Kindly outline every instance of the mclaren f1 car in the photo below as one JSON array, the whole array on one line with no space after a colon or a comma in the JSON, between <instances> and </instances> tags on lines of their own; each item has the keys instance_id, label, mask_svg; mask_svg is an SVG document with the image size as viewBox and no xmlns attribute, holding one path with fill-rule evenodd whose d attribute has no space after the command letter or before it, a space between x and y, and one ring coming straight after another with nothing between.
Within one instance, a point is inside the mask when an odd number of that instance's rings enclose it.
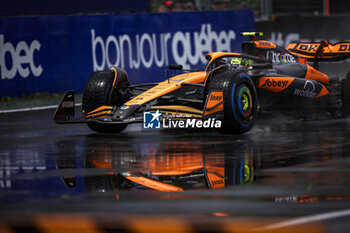
<instances>
[{"instance_id":1,"label":"mclaren f1 car","mask_svg":"<svg viewBox=\"0 0 350 233\"><path fill-rule=\"evenodd\" d=\"M228 134L237 134L249 131L255 123L258 115L277 112L303 118L320 114L328 116L339 117L347 116L350 112L350 72L345 78L331 77L317 70L321 61L338 61L350 57L350 42L340 42L333 45L327 41L315 42L302 42L292 43L285 49L272 42L256 39L263 33L240 33L250 38L240 46L243 53L212 52L206 55L208 62L205 71L191 70L184 70L181 65L170 65L168 69L181 70L180 74L167 77L165 81L158 83L146 83L135 85L131 84L126 71L117 67L111 67L111 70L97 71L90 76L84 88L82 106L82 114L75 114L74 91L69 91L65 93L54 115L54 120L58 123L86 123L93 130L99 132L120 132L125 129L127 125L133 123L144 122L144 112L157 112L156 116L166 120L189 118L202 121L213 119L220 121L217 131ZM169 116L181 116L177 118L169 118Z\"/></svg>"}]
</instances>

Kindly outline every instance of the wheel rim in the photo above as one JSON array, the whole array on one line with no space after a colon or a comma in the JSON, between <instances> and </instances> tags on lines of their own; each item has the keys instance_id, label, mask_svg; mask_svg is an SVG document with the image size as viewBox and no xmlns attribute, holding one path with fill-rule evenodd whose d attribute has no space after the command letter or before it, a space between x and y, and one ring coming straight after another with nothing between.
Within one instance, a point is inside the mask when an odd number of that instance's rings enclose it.
<instances>
[{"instance_id":1,"label":"wheel rim","mask_svg":"<svg viewBox=\"0 0 350 233\"><path fill-rule=\"evenodd\" d=\"M245 120L250 118L252 114L253 102L253 97L251 92L249 88L244 84L243 84L239 86L238 93L238 105L240 116Z\"/></svg>"}]
</instances>

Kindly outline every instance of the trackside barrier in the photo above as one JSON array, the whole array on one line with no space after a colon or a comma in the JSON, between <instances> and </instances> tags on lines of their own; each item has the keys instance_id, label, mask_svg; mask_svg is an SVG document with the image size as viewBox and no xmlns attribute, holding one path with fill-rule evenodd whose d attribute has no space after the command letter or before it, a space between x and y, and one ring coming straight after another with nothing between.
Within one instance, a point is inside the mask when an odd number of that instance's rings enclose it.
<instances>
[{"instance_id":1,"label":"trackside barrier","mask_svg":"<svg viewBox=\"0 0 350 233\"><path fill-rule=\"evenodd\" d=\"M246 39L239 36L240 31L254 31L254 17L252 12L247 10L242 11L202 12L159 14L136 14L102 15L54 16L0 18L0 97L7 96L18 96L38 92L47 92L51 93L60 92L70 89L81 92L87 79L92 72L105 69L112 65L124 68L129 74L131 81L136 83L160 81L165 79L165 70L168 64L178 63L183 64L185 68L197 68L204 69L206 63L205 54L214 51L240 51L240 43Z\"/></svg>"},{"instance_id":2,"label":"trackside barrier","mask_svg":"<svg viewBox=\"0 0 350 233\"><path fill-rule=\"evenodd\" d=\"M292 233L325 233L328 226L323 223L312 221L309 223L306 218L295 218L291 220L282 220L281 218L265 217L264 218L256 216L252 217L234 217L231 213L216 212L209 214L199 216L194 214L184 217L179 215L162 215L162 221L154 221L159 218L159 215L151 214L145 216L130 214L101 213L95 216L91 214L75 213L71 214L53 213L32 213L31 215L14 212L12 214L2 215L2 220L0 223L0 228L1 232L21 232L25 231L40 232L60 232L64 231L105 233L110 232L133 232L137 233L154 232L182 232L193 233L205 231L215 232L219 233L224 232L247 233L255 232L262 233L275 233L279 232ZM281 224L290 223L286 226L281 225Z\"/></svg>"}]
</instances>

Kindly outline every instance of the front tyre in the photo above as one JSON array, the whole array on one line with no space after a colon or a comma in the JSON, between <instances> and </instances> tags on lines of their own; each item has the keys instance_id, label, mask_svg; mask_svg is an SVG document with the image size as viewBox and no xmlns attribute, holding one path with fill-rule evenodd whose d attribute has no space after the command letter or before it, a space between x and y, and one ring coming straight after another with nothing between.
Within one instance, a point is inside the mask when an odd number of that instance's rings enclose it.
<instances>
[{"instance_id":1,"label":"front tyre","mask_svg":"<svg viewBox=\"0 0 350 233\"><path fill-rule=\"evenodd\" d=\"M120 68L116 68L116 71L110 70L98 71L92 74L89 78L84 88L82 105L83 113L85 114L96 109L101 106L120 106L129 100L130 98L125 92L125 90L129 84L128 78L126 72ZM86 123L89 128L97 132L106 133L115 133L123 131L127 126L126 124L114 125L108 124L104 124L93 122ZM115 76L115 72L117 72L117 76Z\"/></svg>"},{"instance_id":2,"label":"front tyre","mask_svg":"<svg viewBox=\"0 0 350 233\"><path fill-rule=\"evenodd\" d=\"M241 71L231 70L214 75L208 84L207 90L210 92L212 90L223 91L224 105L224 117L221 128L218 128L218 131L225 134L238 134L246 132L250 130L254 124L256 119L257 113L257 103L258 101L256 92L255 87L250 77L245 73Z\"/></svg>"}]
</instances>

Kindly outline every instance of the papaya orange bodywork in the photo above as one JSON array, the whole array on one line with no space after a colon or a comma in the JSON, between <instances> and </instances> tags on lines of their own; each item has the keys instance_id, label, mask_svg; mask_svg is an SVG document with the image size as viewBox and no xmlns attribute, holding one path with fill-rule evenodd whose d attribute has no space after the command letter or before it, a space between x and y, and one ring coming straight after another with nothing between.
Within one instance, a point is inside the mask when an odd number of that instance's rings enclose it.
<instances>
[{"instance_id":1,"label":"papaya orange bodywork","mask_svg":"<svg viewBox=\"0 0 350 233\"><path fill-rule=\"evenodd\" d=\"M156 98L181 88L181 84L182 82L193 83L200 83L204 82L206 76L206 72L196 72L192 73L185 73L174 77L169 79L169 82L168 80L161 82L156 86L141 94L127 102L123 105L141 105L150 101Z\"/></svg>"},{"instance_id":2,"label":"papaya orange bodywork","mask_svg":"<svg viewBox=\"0 0 350 233\"><path fill-rule=\"evenodd\" d=\"M314 68L309 65L307 65L307 72L305 78L307 79L311 79L317 81L319 81L325 83L329 83L329 77L326 75L320 72Z\"/></svg>"},{"instance_id":3,"label":"papaya orange bodywork","mask_svg":"<svg viewBox=\"0 0 350 233\"><path fill-rule=\"evenodd\" d=\"M94 110L87 113L85 114L88 115L104 110L107 111L109 110L112 110L113 107L111 106L102 106Z\"/></svg>"},{"instance_id":4,"label":"papaya orange bodywork","mask_svg":"<svg viewBox=\"0 0 350 233\"><path fill-rule=\"evenodd\" d=\"M134 182L145 186L151 188L155 190L166 192L179 192L183 191L183 188L167 184L153 180L141 176L139 177L129 176L124 177Z\"/></svg>"},{"instance_id":5,"label":"papaya orange bodywork","mask_svg":"<svg viewBox=\"0 0 350 233\"><path fill-rule=\"evenodd\" d=\"M210 61L207 66L206 69L207 70L208 70L210 65L211 65L212 61L213 61L221 57L230 56L239 56L242 54L236 53L220 52L215 52L207 54L208 57L210 57Z\"/></svg>"},{"instance_id":6,"label":"papaya orange bodywork","mask_svg":"<svg viewBox=\"0 0 350 233\"><path fill-rule=\"evenodd\" d=\"M299 63L303 63L307 65L308 64L307 59L302 57L298 57L298 61Z\"/></svg>"},{"instance_id":7,"label":"papaya orange bodywork","mask_svg":"<svg viewBox=\"0 0 350 233\"><path fill-rule=\"evenodd\" d=\"M206 115L204 116L208 115L221 111L223 111L223 104L222 102L219 106L214 109L210 111L205 111L204 115Z\"/></svg>"},{"instance_id":8,"label":"papaya orange bodywork","mask_svg":"<svg viewBox=\"0 0 350 233\"><path fill-rule=\"evenodd\" d=\"M95 118L99 116L104 116L102 117L109 115L111 112L111 110L107 111L105 111L93 114L90 114L83 117L86 118L95 117Z\"/></svg>"},{"instance_id":9,"label":"papaya orange bodywork","mask_svg":"<svg viewBox=\"0 0 350 233\"><path fill-rule=\"evenodd\" d=\"M197 152L201 148L196 144L192 145L189 143L185 143L179 148L178 144L173 143L169 143L163 150L162 159L156 156L149 156L144 167L148 167L148 171L152 171L152 175L181 175L188 174L195 170L203 168L203 156L201 152ZM181 149L182 152L178 154L179 156L173 154L170 156L167 151L177 150Z\"/></svg>"},{"instance_id":10,"label":"papaya orange bodywork","mask_svg":"<svg viewBox=\"0 0 350 233\"><path fill-rule=\"evenodd\" d=\"M154 106L150 108L156 110L156 109L163 110L172 110L181 113L188 114L186 113L202 114L202 111L199 110L191 107L186 106L174 105L164 105L160 106Z\"/></svg>"},{"instance_id":11,"label":"papaya orange bodywork","mask_svg":"<svg viewBox=\"0 0 350 233\"><path fill-rule=\"evenodd\" d=\"M211 92L209 97L208 98L204 111L204 115L207 115L215 113L221 111L223 111L223 92L221 91L217 91L215 92Z\"/></svg>"},{"instance_id":12,"label":"papaya orange bodywork","mask_svg":"<svg viewBox=\"0 0 350 233\"><path fill-rule=\"evenodd\" d=\"M109 115L112 111L113 107L111 106L102 106L92 111L85 114L84 118L88 118L95 117L93 118L103 117Z\"/></svg>"},{"instance_id":13,"label":"papaya orange bodywork","mask_svg":"<svg viewBox=\"0 0 350 233\"><path fill-rule=\"evenodd\" d=\"M318 98L322 96L324 96L330 93L328 92L327 88L323 85L322 84L322 88L320 93L316 96L313 98Z\"/></svg>"}]
</instances>

